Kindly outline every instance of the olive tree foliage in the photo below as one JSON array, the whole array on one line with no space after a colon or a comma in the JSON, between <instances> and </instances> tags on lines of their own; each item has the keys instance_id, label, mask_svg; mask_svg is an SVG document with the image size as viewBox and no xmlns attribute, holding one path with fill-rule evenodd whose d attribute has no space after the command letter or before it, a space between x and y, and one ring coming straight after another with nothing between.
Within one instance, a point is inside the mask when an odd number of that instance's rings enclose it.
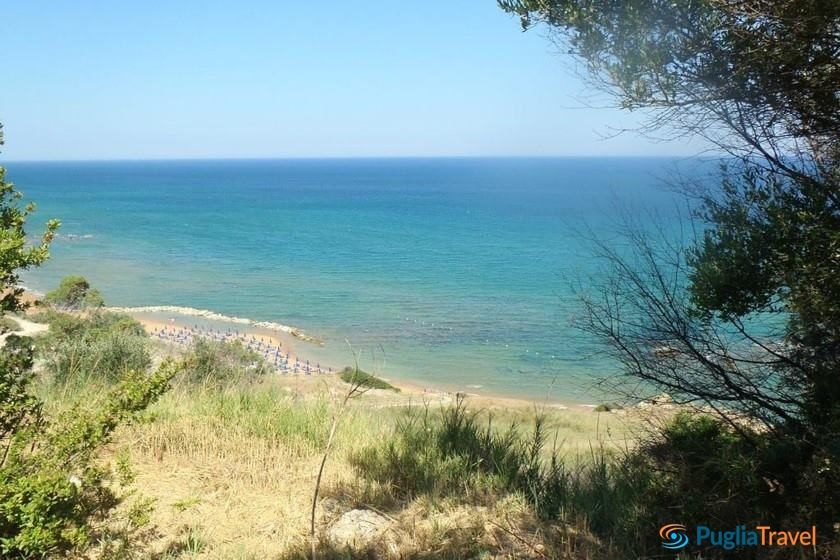
<instances>
[{"instance_id":1,"label":"olive tree foliage","mask_svg":"<svg viewBox=\"0 0 840 560\"><path fill-rule=\"evenodd\" d=\"M840 3L835 0L499 0L500 7L520 18L523 28L542 27L556 43L584 62L593 83L627 110L641 110L648 116L641 133L658 132L672 138L700 136L724 152L718 186L680 185L690 198L698 233L692 243L659 243L643 228L627 226L632 254L618 251L613 243L595 242L609 266L598 287L586 296L584 327L608 342L609 349L621 360L630 379L644 381L637 387L666 391L681 402L698 402L718 409L734 423L745 415L821 448L840 433L840 151Z\"/></svg>"}]
</instances>

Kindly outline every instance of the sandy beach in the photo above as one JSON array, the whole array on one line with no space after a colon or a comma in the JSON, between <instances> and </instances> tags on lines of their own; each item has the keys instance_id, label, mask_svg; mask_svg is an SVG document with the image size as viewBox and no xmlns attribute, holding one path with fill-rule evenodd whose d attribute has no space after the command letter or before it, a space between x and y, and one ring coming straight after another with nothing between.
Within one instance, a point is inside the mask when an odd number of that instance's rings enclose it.
<instances>
[{"instance_id":1,"label":"sandy beach","mask_svg":"<svg viewBox=\"0 0 840 560\"><path fill-rule=\"evenodd\" d=\"M321 373L313 370L317 362L307 355L306 348L310 343L286 331L279 331L269 334L262 330L243 329L241 323L224 329L216 328L215 333L234 335L230 339L253 340L273 348L280 348L281 353L287 355L290 363L306 364L308 359L313 369L310 375L301 367L297 373L291 372L281 375L300 390L306 391L323 389L325 383L333 387L340 382L337 374L349 364L320 363ZM556 399L532 399L495 394L448 390L441 387L412 380L380 376L400 390L398 402L416 401L451 402L459 394L467 396L474 405L486 408L506 408L523 409L537 406L560 410L593 410L597 405ZM150 335L164 343L174 347L183 346L167 336L161 336L161 332L196 332L196 325L183 318L171 317L167 319L148 316L149 311L127 311L130 315L140 322ZM126 308L111 308L115 312L126 312ZM395 396L384 391L380 395Z\"/></svg>"}]
</instances>

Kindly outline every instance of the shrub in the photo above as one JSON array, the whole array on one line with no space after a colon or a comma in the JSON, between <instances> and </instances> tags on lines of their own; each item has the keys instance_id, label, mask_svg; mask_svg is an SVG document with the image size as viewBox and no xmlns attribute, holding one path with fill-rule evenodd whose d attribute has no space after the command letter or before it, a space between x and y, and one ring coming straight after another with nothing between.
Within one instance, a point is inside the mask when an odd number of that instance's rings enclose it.
<instances>
[{"instance_id":1,"label":"shrub","mask_svg":"<svg viewBox=\"0 0 840 560\"><path fill-rule=\"evenodd\" d=\"M24 423L38 415L40 410L40 403L26 391L33 377L32 368L34 357L34 349L31 343L30 339L12 334L8 337L0 355L0 440L8 445L9 441L9 436L13 431L21 428ZM5 463L5 457L0 464Z\"/></svg>"},{"instance_id":2,"label":"shrub","mask_svg":"<svg viewBox=\"0 0 840 560\"><path fill-rule=\"evenodd\" d=\"M840 496L836 495L838 476L828 448L824 457L815 463L795 439L752 430L747 426L726 424L711 416L694 413L680 413L657 434L618 461L606 464L594 459L586 477L577 479L572 509L585 516L592 531L604 539L610 539L626 557L645 557L662 549L651 528L675 521L690 526L710 523L719 528L762 525L785 527L816 527L822 536L819 557L834 558L838 552L833 524L822 521L831 518ZM773 558L772 553L747 548L725 551L726 558ZM791 558L805 558L797 551L789 551ZM715 559L714 551L704 551Z\"/></svg>"},{"instance_id":3,"label":"shrub","mask_svg":"<svg viewBox=\"0 0 840 560\"><path fill-rule=\"evenodd\" d=\"M363 388L391 390L397 392L401 391L400 390L384 380L357 368L349 367L345 367L340 373L340 378L347 383L355 384Z\"/></svg>"},{"instance_id":4,"label":"shrub","mask_svg":"<svg viewBox=\"0 0 840 560\"><path fill-rule=\"evenodd\" d=\"M87 380L101 380L109 382L115 382L122 378L125 372L133 370L145 371L151 364L151 358L147 346L147 341L142 338L118 332L113 332L94 337L88 337L63 341L50 348L45 357L45 366L56 382L62 383Z\"/></svg>"},{"instance_id":5,"label":"shrub","mask_svg":"<svg viewBox=\"0 0 840 560\"><path fill-rule=\"evenodd\" d=\"M763 517L769 513L760 503L765 483L761 479L763 447L762 439L757 433L752 443L729 427L708 416L680 414L663 430L662 437L649 443L637 451L650 461L657 473L657 483L647 498L650 508L661 514L667 508L678 508L685 523L707 523L710 510L714 511L716 519L723 523L733 521L735 525L753 520L759 521L758 516L770 523L771 517Z\"/></svg>"},{"instance_id":6,"label":"shrub","mask_svg":"<svg viewBox=\"0 0 840 560\"><path fill-rule=\"evenodd\" d=\"M147 337L147 333L141 324L128 315L98 310L83 316L52 310L46 310L35 316L35 320L49 324L50 328L48 337L40 337L41 341L76 338L84 336L96 336L110 332L119 332L140 337Z\"/></svg>"},{"instance_id":7,"label":"shrub","mask_svg":"<svg viewBox=\"0 0 840 560\"><path fill-rule=\"evenodd\" d=\"M125 372L130 370L145 371L151 364L147 336L141 325L128 316L98 311L83 317L52 311L39 316L50 324L50 332L38 342L45 362L46 370L52 374L54 380L60 383L92 379L114 382L120 379Z\"/></svg>"},{"instance_id":8,"label":"shrub","mask_svg":"<svg viewBox=\"0 0 840 560\"><path fill-rule=\"evenodd\" d=\"M383 485L398 499L410 499L422 494L438 495L467 489L471 482L470 467L462 457L447 456L438 444L438 424L427 409L420 416L411 410L396 422L393 437L387 438L381 443L353 454L350 460L360 476Z\"/></svg>"},{"instance_id":9,"label":"shrub","mask_svg":"<svg viewBox=\"0 0 840 560\"><path fill-rule=\"evenodd\" d=\"M594 412L610 412L624 409L620 403L608 402L610 403L602 403L594 407Z\"/></svg>"},{"instance_id":10,"label":"shrub","mask_svg":"<svg viewBox=\"0 0 840 560\"><path fill-rule=\"evenodd\" d=\"M245 380L258 378L268 372L269 366L262 356L242 345L239 341L227 342L213 341L199 338L193 342L186 360L186 365L181 378L189 383L196 383L216 385L231 384Z\"/></svg>"},{"instance_id":11,"label":"shrub","mask_svg":"<svg viewBox=\"0 0 840 560\"><path fill-rule=\"evenodd\" d=\"M818 499L802 491L803 481L807 480L807 455L791 440L781 439L767 433L753 431L746 426L732 426L708 415L681 413L665 426L660 435L647 442L634 452L634 460L647 463L652 476L650 487L638 500L638 507L646 512L652 526L673 521L674 512L679 512L680 522L687 525L708 524L712 519L715 525L723 528L741 525L809 526L819 522L820 516L814 512ZM753 558L751 551L727 551L727 558ZM824 536L823 543L827 543L833 528L817 526ZM803 518L798 516L801 509L810 512Z\"/></svg>"},{"instance_id":12,"label":"shrub","mask_svg":"<svg viewBox=\"0 0 840 560\"><path fill-rule=\"evenodd\" d=\"M17 322L13 319L7 316L0 316L0 334L3 334L16 331L20 328Z\"/></svg>"},{"instance_id":13,"label":"shrub","mask_svg":"<svg viewBox=\"0 0 840 560\"><path fill-rule=\"evenodd\" d=\"M28 339L12 336L3 351L0 361L0 439L4 453L0 462L0 550L3 558L53 557L72 550L86 548L94 539L96 522L103 520L120 501L108 484L108 472L94 462L94 453L108 441L115 428L146 407L165 390L177 368L168 362L153 374L134 372L125 376L109 394L103 405L92 410L78 406L55 418L45 417L41 402L29 393L28 388L32 375L33 347Z\"/></svg>"},{"instance_id":14,"label":"shrub","mask_svg":"<svg viewBox=\"0 0 840 560\"><path fill-rule=\"evenodd\" d=\"M68 276L62 279L58 288L46 294L45 299L46 302L60 309L75 310L89 308L96 308L104 306L104 302L98 290L92 288L87 280L81 276Z\"/></svg>"},{"instance_id":15,"label":"shrub","mask_svg":"<svg viewBox=\"0 0 840 560\"><path fill-rule=\"evenodd\" d=\"M76 408L68 413L55 417L46 416L42 402L30 392L34 350L31 339L10 335L0 352L0 557L6 559L59 557L70 551L84 548L96 538L95 522L108 516L119 500L107 482L107 472L94 463L94 455L110 438L115 428L149 405L166 389L177 368L167 362L154 373L133 372L127 375L108 394L103 404L93 409ZM24 226L35 205L18 206L21 194L5 181L5 171L0 167L0 235L3 239L3 257L0 261L0 312L16 311L26 307L20 297L19 272L42 263L47 259L49 244L59 223L50 220L40 242L34 246L28 245Z\"/></svg>"}]
</instances>

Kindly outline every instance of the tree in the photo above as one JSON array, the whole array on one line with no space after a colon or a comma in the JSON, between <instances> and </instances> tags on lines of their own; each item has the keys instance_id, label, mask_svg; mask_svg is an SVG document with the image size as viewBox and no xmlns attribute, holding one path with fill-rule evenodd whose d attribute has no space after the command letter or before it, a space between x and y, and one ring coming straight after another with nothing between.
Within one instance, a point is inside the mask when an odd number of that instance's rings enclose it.
<instances>
[{"instance_id":1,"label":"tree","mask_svg":"<svg viewBox=\"0 0 840 560\"><path fill-rule=\"evenodd\" d=\"M757 457L761 446L772 448L774 460L757 461L770 489L783 487L790 498L775 510L782 516L804 509L829 536L840 513L840 478L836 465L840 457L840 125L840 4L835 0L649 0L619 2L604 0L499 0L500 7L520 17L524 29L540 25L575 56L584 61L594 84L628 110L643 110L649 117L641 132L677 137L699 135L723 152L719 185L715 189L684 185L701 233L688 245L661 243L632 223L625 231L635 249L631 255L619 253L611 243L595 242L610 271L585 301L584 328L603 339L637 390L666 391L682 403L698 403L717 412L739 434L752 442Z\"/></svg>"},{"instance_id":2,"label":"tree","mask_svg":"<svg viewBox=\"0 0 840 560\"><path fill-rule=\"evenodd\" d=\"M27 219L35 209L34 204L30 203L21 208L18 204L23 195L15 189L13 184L5 180L5 168L0 167L0 290L3 294L0 298L0 313L16 311L23 307L21 297L23 290L19 286L19 272L43 263L49 256L48 247L59 225L58 220L50 220L41 238L41 242L34 246L28 246L24 227ZM2 125L0 125L0 147L4 141Z\"/></svg>"},{"instance_id":3,"label":"tree","mask_svg":"<svg viewBox=\"0 0 840 560\"><path fill-rule=\"evenodd\" d=\"M86 308L96 308L104 306L104 301L98 290L94 289L84 277L75 275L65 277L62 279L58 288L46 294L45 301L62 309L75 310Z\"/></svg>"},{"instance_id":4,"label":"tree","mask_svg":"<svg viewBox=\"0 0 840 560\"><path fill-rule=\"evenodd\" d=\"M840 129L840 98L837 93L840 82L840 39L837 28L840 6L832 0L644 0L625 2L595 0L499 0L502 9L520 16L523 28L545 23L554 37L584 61L597 85L615 96L623 108L655 110L652 129L667 125L682 133L704 134L723 146L753 149L784 170L788 167L783 158L793 146L830 155Z\"/></svg>"},{"instance_id":5,"label":"tree","mask_svg":"<svg viewBox=\"0 0 840 560\"><path fill-rule=\"evenodd\" d=\"M679 265L688 286L672 285L668 276L647 239L633 239L648 270L641 272L610 250L604 255L625 266L622 290L631 288L651 330L639 338L647 347L657 341L666 346L679 339L730 346L719 330L724 327L751 339L744 321L754 314L775 314L785 318L787 327L775 348L760 343L770 359L760 363L759 372L729 371L739 358L721 347L715 360L691 359L723 384L720 390L705 391L657 374L661 358L649 365L634 364L635 371L646 368L645 378L702 400L749 400L751 405L772 408L780 419L825 426L834 403L840 402L840 383L836 383L840 362L840 200L840 6L836 1L738 0L609 2L601 0L500 0L501 7L520 16L525 29L542 23L587 64L593 78L626 108L652 110L647 130L672 129L681 134L701 134L734 157L725 163L720 189L691 192L699 201L697 215L707 227L701 240L687 251ZM669 354L683 360L712 348L685 348ZM632 330L615 333L605 325L593 325L594 329L613 338L627 336ZM750 387L750 395L726 393L726 386ZM638 348L622 348L635 361ZM764 376L760 384L748 380ZM684 287L690 297L680 297Z\"/></svg>"}]
</instances>

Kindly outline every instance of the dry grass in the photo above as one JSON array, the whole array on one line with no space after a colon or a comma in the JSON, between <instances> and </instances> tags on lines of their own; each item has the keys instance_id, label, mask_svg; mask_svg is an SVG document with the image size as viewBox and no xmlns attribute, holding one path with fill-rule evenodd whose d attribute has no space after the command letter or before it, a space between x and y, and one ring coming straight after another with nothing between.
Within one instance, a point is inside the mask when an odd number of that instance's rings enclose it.
<instances>
[{"instance_id":1,"label":"dry grass","mask_svg":"<svg viewBox=\"0 0 840 560\"><path fill-rule=\"evenodd\" d=\"M166 395L140 422L123 430L111 450L126 450L137 473L136 488L156 504L150 518L157 534L146 546L146 552L159 558L193 558L210 559L304 557L308 544L308 513L319 460L327 436L336 394L344 388L340 382L316 383L307 380L274 378L261 383L216 389L181 386ZM458 550L495 551L490 557L544 557L544 537L550 533L555 543L558 528L539 524L521 497L501 496L481 503L465 503L453 498L437 503L422 498L391 511L392 523L387 536L371 553L378 557L446 556ZM394 418L408 405L419 406L417 395L370 394L353 403L343 422L324 482L332 515L359 505L360 494L348 495L346 488L360 487L347 457L355 450L377 444L390 433ZM549 428L557 432L566 449L584 451L596 437L622 447L633 430L618 416L582 410L549 410ZM517 409L485 406L499 427L526 421L535 411L527 406ZM342 555L334 549L323 556ZM321 517L322 529L331 518ZM440 400L428 406L441 406Z\"/></svg>"},{"instance_id":2,"label":"dry grass","mask_svg":"<svg viewBox=\"0 0 840 560\"><path fill-rule=\"evenodd\" d=\"M300 545L307 535L308 508L319 460L317 455L325 441L332 404L325 395L302 398L273 383L214 390L176 389L150 410L145 421L124 431L117 445L129 449L131 460L138 474L137 487L157 504L151 518L162 535L151 545L155 552L178 551L191 557L210 558L268 558ZM379 437L385 425L378 422L382 415L361 409L351 411L345 419L344 432L355 436L339 438L337 458L325 475L327 484L334 484L350 470L343 461L343 451ZM200 550L183 552L185 539L200 535Z\"/></svg>"}]
</instances>

